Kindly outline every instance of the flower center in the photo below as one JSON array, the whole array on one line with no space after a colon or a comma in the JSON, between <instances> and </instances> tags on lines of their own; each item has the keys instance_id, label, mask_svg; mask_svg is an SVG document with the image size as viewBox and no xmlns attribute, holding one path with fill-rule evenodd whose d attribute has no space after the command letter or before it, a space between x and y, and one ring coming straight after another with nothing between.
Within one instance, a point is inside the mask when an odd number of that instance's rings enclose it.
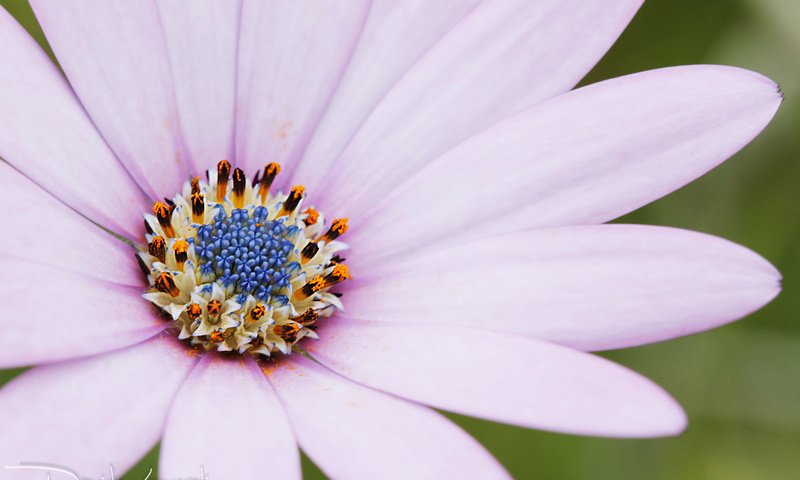
<instances>
[{"instance_id":1,"label":"flower center","mask_svg":"<svg viewBox=\"0 0 800 480\"><path fill-rule=\"evenodd\" d=\"M215 170L208 170L208 183L196 177L185 185L183 192L153 206L153 214L145 214L146 244L140 247L137 258L150 286L144 297L166 312L180 331L179 337L204 348L270 356L278 352L288 354L303 337L316 338L316 321L342 308L339 296L328 289L350 277L348 270L337 253L348 247L336 239L347 231L347 219L335 219L326 231L323 215L312 208L301 209L305 188L295 185L288 194L270 192L271 184L281 169L276 163L269 164L250 183L241 169L231 170L230 164L223 160Z\"/></svg>"}]
</instances>

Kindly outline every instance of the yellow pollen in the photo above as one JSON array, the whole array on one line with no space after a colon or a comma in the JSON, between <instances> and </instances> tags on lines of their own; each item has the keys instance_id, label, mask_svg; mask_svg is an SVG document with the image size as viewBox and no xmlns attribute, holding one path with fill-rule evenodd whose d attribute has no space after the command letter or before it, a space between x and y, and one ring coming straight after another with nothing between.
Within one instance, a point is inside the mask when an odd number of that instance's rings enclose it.
<instances>
[{"instance_id":1,"label":"yellow pollen","mask_svg":"<svg viewBox=\"0 0 800 480\"><path fill-rule=\"evenodd\" d=\"M302 199L303 195L305 191L305 187L301 185L297 185L292 187L289 195L284 202L278 217L291 214L297 207Z\"/></svg>"},{"instance_id":2,"label":"yellow pollen","mask_svg":"<svg viewBox=\"0 0 800 480\"><path fill-rule=\"evenodd\" d=\"M340 282L350 278L349 270L347 266L343 264L338 264L333 270L331 274L336 281Z\"/></svg>"},{"instance_id":3,"label":"yellow pollen","mask_svg":"<svg viewBox=\"0 0 800 480\"><path fill-rule=\"evenodd\" d=\"M296 300L301 300L308 297L321 290L326 287L324 277L318 275L313 278L301 288L294 292L293 297Z\"/></svg>"},{"instance_id":4,"label":"yellow pollen","mask_svg":"<svg viewBox=\"0 0 800 480\"><path fill-rule=\"evenodd\" d=\"M317 292L325 288L325 282L322 276L317 275L309 281L307 285L309 285L312 292Z\"/></svg>"},{"instance_id":5,"label":"yellow pollen","mask_svg":"<svg viewBox=\"0 0 800 480\"><path fill-rule=\"evenodd\" d=\"M168 215L169 211L169 208L165 203L161 202L156 202L153 207L153 211L156 216L160 217Z\"/></svg>"},{"instance_id":6,"label":"yellow pollen","mask_svg":"<svg viewBox=\"0 0 800 480\"><path fill-rule=\"evenodd\" d=\"M176 235L172 225L171 220L173 208L162 202L156 202L153 206L153 211L157 219L165 234L168 238L172 238Z\"/></svg>"},{"instance_id":7,"label":"yellow pollen","mask_svg":"<svg viewBox=\"0 0 800 480\"><path fill-rule=\"evenodd\" d=\"M260 319L265 313L266 309L265 306L260 303L253 307L253 308L250 313L249 320L252 321L256 321Z\"/></svg>"},{"instance_id":8,"label":"yellow pollen","mask_svg":"<svg viewBox=\"0 0 800 480\"><path fill-rule=\"evenodd\" d=\"M182 267L187 259L188 255L189 243L184 239L179 239L174 243L173 247L175 254L176 261L179 267Z\"/></svg>"},{"instance_id":9,"label":"yellow pollen","mask_svg":"<svg viewBox=\"0 0 800 480\"><path fill-rule=\"evenodd\" d=\"M175 284L173 276L168 272L163 272L155 279L154 285L160 292L166 293L173 297L177 297L180 293L180 291Z\"/></svg>"},{"instance_id":10,"label":"yellow pollen","mask_svg":"<svg viewBox=\"0 0 800 480\"><path fill-rule=\"evenodd\" d=\"M217 331L211 333L209 337L213 342L218 343L222 342L226 337L225 332Z\"/></svg>"},{"instance_id":11,"label":"yellow pollen","mask_svg":"<svg viewBox=\"0 0 800 480\"><path fill-rule=\"evenodd\" d=\"M294 342L297 338L300 328L299 324L293 323L288 324L278 325L273 328L273 332L278 336L282 338L288 342Z\"/></svg>"},{"instance_id":12,"label":"yellow pollen","mask_svg":"<svg viewBox=\"0 0 800 480\"><path fill-rule=\"evenodd\" d=\"M271 176L275 176L279 174L281 170L281 166L277 163L272 162L268 164L265 168L265 172L266 174Z\"/></svg>"},{"instance_id":13,"label":"yellow pollen","mask_svg":"<svg viewBox=\"0 0 800 480\"><path fill-rule=\"evenodd\" d=\"M189 319L194 320L199 317L202 313L202 309L201 309L200 305L199 305L195 303L191 303L193 304L188 305L186 309L187 314L189 318Z\"/></svg>"},{"instance_id":14,"label":"yellow pollen","mask_svg":"<svg viewBox=\"0 0 800 480\"><path fill-rule=\"evenodd\" d=\"M340 218L334 220L331 225L329 229L323 236L318 239L318 241L322 241L329 242L334 240L348 231L348 218Z\"/></svg>"},{"instance_id":15,"label":"yellow pollen","mask_svg":"<svg viewBox=\"0 0 800 480\"><path fill-rule=\"evenodd\" d=\"M348 218L342 218L338 219L335 219L330 229L341 235L345 233L348 229Z\"/></svg>"},{"instance_id":16,"label":"yellow pollen","mask_svg":"<svg viewBox=\"0 0 800 480\"><path fill-rule=\"evenodd\" d=\"M319 212L313 208L309 207L303 212L308 216L304 220L305 225L309 226L314 224L318 222L319 216Z\"/></svg>"}]
</instances>

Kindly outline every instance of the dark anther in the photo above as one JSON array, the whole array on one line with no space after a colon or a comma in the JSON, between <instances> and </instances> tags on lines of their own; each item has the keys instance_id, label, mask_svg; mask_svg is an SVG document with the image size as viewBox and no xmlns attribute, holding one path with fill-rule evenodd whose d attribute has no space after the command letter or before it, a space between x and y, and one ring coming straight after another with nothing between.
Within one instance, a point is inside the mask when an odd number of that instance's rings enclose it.
<instances>
[{"instance_id":1,"label":"dark anther","mask_svg":"<svg viewBox=\"0 0 800 480\"><path fill-rule=\"evenodd\" d=\"M265 166L263 173L260 179L259 194L263 204L266 199L266 197L273 182L275 178L280 172L281 169L279 164L275 163L270 163Z\"/></svg>"},{"instance_id":2,"label":"dark anther","mask_svg":"<svg viewBox=\"0 0 800 480\"><path fill-rule=\"evenodd\" d=\"M292 188L288 197L284 202L281 210L281 214L286 215L291 214L298 206L303 197L305 189L302 185L297 185Z\"/></svg>"},{"instance_id":3,"label":"dark anther","mask_svg":"<svg viewBox=\"0 0 800 480\"><path fill-rule=\"evenodd\" d=\"M171 223L172 213L175 207L161 202L156 202L153 207L153 211L155 214L158 221L167 237L171 238L175 236L175 233Z\"/></svg>"},{"instance_id":4,"label":"dark anther","mask_svg":"<svg viewBox=\"0 0 800 480\"><path fill-rule=\"evenodd\" d=\"M171 297L177 297L180 293L180 292L175 283L172 275L168 272L162 272L156 279L154 283L155 287L160 291L164 293L168 293Z\"/></svg>"},{"instance_id":5,"label":"dark anther","mask_svg":"<svg viewBox=\"0 0 800 480\"><path fill-rule=\"evenodd\" d=\"M153 256L157 258L160 262L165 263L166 255L166 243L163 237L159 236L155 236L151 241L148 246L148 252Z\"/></svg>"},{"instance_id":6,"label":"dark anther","mask_svg":"<svg viewBox=\"0 0 800 480\"><path fill-rule=\"evenodd\" d=\"M233 191L235 195L243 195L245 191L246 185L246 177L244 173L240 168L235 168L233 175Z\"/></svg>"},{"instance_id":7,"label":"dark anther","mask_svg":"<svg viewBox=\"0 0 800 480\"><path fill-rule=\"evenodd\" d=\"M197 223L203 223L204 216L204 212L205 204L204 197L200 192L191 194L191 202L192 206L193 220Z\"/></svg>"},{"instance_id":8,"label":"dark anther","mask_svg":"<svg viewBox=\"0 0 800 480\"><path fill-rule=\"evenodd\" d=\"M310 240L307 245L303 248L301 252L302 258L306 261L310 260L318 253L319 249L318 244Z\"/></svg>"},{"instance_id":9,"label":"dark anther","mask_svg":"<svg viewBox=\"0 0 800 480\"><path fill-rule=\"evenodd\" d=\"M347 232L348 228L348 218L340 218L334 220L331 225L328 231L323 236L318 239L318 241L324 241L329 242L337 238Z\"/></svg>"},{"instance_id":10,"label":"dark anther","mask_svg":"<svg viewBox=\"0 0 800 480\"><path fill-rule=\"evenodd\" d=\"M229 162L227 160L223 160L218 163L217 168L217 188L216 201L221 204L227 192L227 186L230 174L231 167Z\"/></svg>"}]
</instances>

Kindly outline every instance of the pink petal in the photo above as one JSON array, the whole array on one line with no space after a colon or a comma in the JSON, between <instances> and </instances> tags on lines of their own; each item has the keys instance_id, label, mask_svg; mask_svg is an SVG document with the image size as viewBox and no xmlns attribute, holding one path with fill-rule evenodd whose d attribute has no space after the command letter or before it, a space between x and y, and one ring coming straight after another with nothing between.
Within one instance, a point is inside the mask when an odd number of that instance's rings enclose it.
<instances>
[{"instance_id":1,"label":"pink petal","mask_svg":"<svg viewBox=\"0 0 800 480\"><path fill-rule=\"evenodd\" d=\"M110 229L130 237L141 228L141 209L146 207L144 196L116 159L97 132L62 76L36 43L6 11L0 8L0 157L77 211Z\"/></svg>"},{"instance_id":2,"label":"pink petal","mask_svg":"<svg viewBox=\"0 0 800 480\"><path fill-rule=\"evenodd\" d=\"M318 202L328 212L358 217L363 211L397 185L400 180L409 176L468 137L516 113L572 88L594 65L613 43L639 7L641 0L607 1L603 0L484 1L414 65L375 108L332 169L313 163L305 164L296 177L314 192L319 184L326 186ZM320 172L315 176L307 170Z\"/></svg>"},{"instance_id":3,"label":"pink petal","mask_svg":"<svg viewBox=\"0 0 800 480\"><path fill-rule=\"evenodd\" d=\"M565 94L476 135L411 177L406 183L374 205L372 218L361 218L366 225L347 237L364 262L430 244L534 227L602 223L651 202L692 181L737 152L767 125L782 100L775 83L753 72L729 67L711 66L692 66L656 70L607 81Z\"/></svg>"},{"instance_id":4,"label":"pink petal","mask_svg":"<svg viewBox=\"0 0 800 480\"><path fill-rule=\"evenodd\" d=\"M80 8L76 3L63 1L33 0L31 4L46 36L71 84L97 128L136 181L149 196L157 198L174 194L189 176L191 163L181 143L181 131L175 100L173 78L156 2L133 2L125 0L112 0L92 3L90 8Z\"/></svg>"},{"instance_id":5,"label":"pink petal","mask_svg":"<svg viewBox=\"0 0 800 480\"><path fill-rule=\"evenodd\" d=\"M576 434L622 437L652 437L678 434L685 426L685 416L677 403L656 385L632 371L601 358L537 340L493 332L431 325L421 326L391 325L337 318L327 322L319 343L309 343L308 351L317 359L335 371L359 383L435 407L467 415L533 428Z\"/></svg>"},{"instance_id":6,"label":"pink petal","mask_svg":"<svg viewBox=\"0 0 800 480\"><path fill-rule=\"evenodd\" d=\"M241 5L239 0L175 0L157 3L159 10L175 82L175 91L182 130L191 156L199 171L215 165L220 159L233 159L234 113L239 18Z\"/></svg>"},{"instance_id":7,"label":"pink petal","mask_svg":"<svg viewBox=\"0 0 800 480\"><path fill-rule=\"evenodd\" d=\"M117 349L140 342L157 334L169 324L158 317L150 304L141 297L142 287L126 286L100 280L42 264L18 259L3 258L0 263L0 302L3 306L3 313L0 317L0 368L23 366L85 356Z\"/></svg>"},{"instance_id":8,"label":"pink petal","mask_svg":"<svg viewBox=\"0 0 800 480\"><path fill-rule=\"evenodd\" d=\"M5 207L3 216L4 234L0 236L0 250L8 257L32 261L113 282L129 285L142 285L143 276L134 259L134 250L128 245L99 228L43 190L5 163L0 163L0 200Z\"/></svg>"},{"instance_id":9,"label":"pink petal","mask_svg":"<svg viewBox=\"0 0 800 480\"><path fill-rule=\"evenodd\" d=\"M419 324L441 323L519 333L585 350L596 350L634 346L696 333L741 318L769 302L780 291L780 274L766 260L742 246L708 235L669 228L628 225L600 225L529 231L486 237L391 264L359 268L364 274L347 294L348 315L361 318Z\"/></svg>"},{"instance_id":10,"label":"pink petal","mask_svg":"<svg viewBox=\"0 0 800 480\"><path fill-rule=\"evenodd\" d=\"M430 409L383 394L344 379L311 361L298 356L292 356L290 364L278 365L267 374L289 414L303 450L332 478L358 479L393 478L401 479L444 478L509 478L508 474L486 450L466 433L444 417Z\"/></svg>"},{"instance_id":11,"label":"pink petal","mask_svg":"<svg viewBox=\"0 0 800 480\"><path fill-rule=\"evenodd\" d=\"M118 478L141 458L159 439L170 402L195 360L171 338L157 339L115 353L49 366L38 367L23 374L0 390L0 420L3 426L3 434L0 438L0 465L17 465L21 462L44 463L66 467L80 474L81 478L109 478L111 465ZM15 479L41 479L46 477L42 470L16 469L9 475ZM63 474L54 473L53 478L69 478Z\"/></svg>"},{"instance_id":12,"label":"pink petal","mask_svg":"<svg viewBox=\"0 0 800 480\"><path fill-rule=\"evenodd\" d=\"M342 79L298 167L300 173L294 176L294 181L302 184L309 181L315 185L326 175L331 164L344 149L346 145L373 109L405 73L468 14L473 10L480 0L407 0L400 2L392 0L382 0L373 2L363 31Z\"/></svg>"},{"instance_id":13,"label":"pink petal","mask_svg":"<svg viewBox=\"0 0 800 480\"><path fill-rule=\"evenodd\" d=\"M367 0L356 0L344 3L245 0L242 7L238 73L236 135L236 159L249 173L261 168L268 162L279 162L289 170L301 154L331 97L343 73L362 28L369 6Z\"/></svg>"},{"instance_id":14,"label":"pink petal","mask_svg":"<svg viewBox=\"0 0 800 480\"><path fill-rule=\"evenodd\" d=\"M291 428L282 407L269 384L265 380L256 363L251 358L223 359L214 354L207 354L192 371L176 397L169 414L160 453L159 476L170 478L206 477L200 474L201 470L208 478L235 479L274 478L279 479L301 478L300 459Z\"/></svg>"}]
</instances>

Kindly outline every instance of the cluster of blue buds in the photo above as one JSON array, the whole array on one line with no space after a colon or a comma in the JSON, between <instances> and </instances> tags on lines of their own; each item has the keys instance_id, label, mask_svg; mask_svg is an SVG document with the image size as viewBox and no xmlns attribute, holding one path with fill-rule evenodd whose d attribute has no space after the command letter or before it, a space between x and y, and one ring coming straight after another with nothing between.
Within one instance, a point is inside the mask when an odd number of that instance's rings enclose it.
<instances>
[{"instance_id":1,"label":"cluster of blue buds","mask_svg":"<svg viewBox=\"0 0 800 480\"><path fill-rule=\"evenodd\" d=\"M257 206L250 215L246 209L233 209L229 217L223 208L219 208L212 223L198 227L195 248L199 263L199 272L203 278L215 278L226 290L238 293L243 300L249 294L260 302L284 304L289 301L285 293L291 278L302 268L298 262L289 260L299 228L294 225L286 226L283 218L268 220L268 209L263 206Z\"/></svg>"},{"instance_id":2,"label":"cluster of blue buds","mask_svg":"<svg viewBox=\"0 0 800 480\"><path fill-rule=\"evenodd\" d=\"M338 253L348 247L337 239L348 230L348 218L334 218L326 230L323 216L312 207L300 208L305 195L303 185L293 185L287 194L269 190L281 166L271 162L250 181L240 168L233 169L228 161L222 159L215 170L207 171L207 182L195 176L171 199L155 202L152 214L145 214L145 244L138 246L137 260L149 285L143 297L165 312L181 339L203 349L266 356L291 353L298 342L305 338L316 338L317 321L342 309L341 294L328 291L351 276Z\"/></svg>"}]
</instances>

